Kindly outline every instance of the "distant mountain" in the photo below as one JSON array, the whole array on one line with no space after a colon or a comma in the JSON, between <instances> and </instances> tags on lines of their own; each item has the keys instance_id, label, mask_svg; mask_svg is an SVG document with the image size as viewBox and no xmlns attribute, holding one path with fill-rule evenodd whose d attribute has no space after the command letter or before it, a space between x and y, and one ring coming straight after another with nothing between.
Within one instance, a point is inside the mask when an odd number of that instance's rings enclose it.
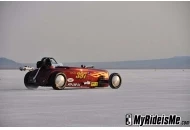
<instances>
[{"instance_id":1,"label":"distant mountain","mask_svg":"<svg viewBox=\"0 0 190 130\"><path fill-rule=\"evenodd\" d=\"M190 69L190 56L178 56L174 57L165 59L160 59L146 60L130 61L126 61L108 62L83 62L67 63L63 63L65 67L66 66L81 66L82 64L85 65L93 65L96 67L94 68L111 69ZM24 64L15 62L15 61L4 58L0 58L0 69L16 69L20 67L26 65L34 67L37 65L34 63L29 64L29 63Z\"/></svg>"},{"instance_id":2,"label":"distant mountain","mask_svg":"<svg viewBox=\"0 0 190 130\"><path fill-rule=\"evenodd\" d=\"M63 65L74 66L80 66L82 64L89 65L93 65L97 68L118 69L190 69L190 56L176 56L176 57L164 59L160 59L146 60L130 61L126 61L108 62L82 62L70 63L66 63Z\"/></svg>"},{"instance_id":3,"label":"distant mountain","mask_svg":"<svg viewBox=\"0 0 190 130\"><path fill-rule=\"evenodd\" d=\"M19 68L19 67L23 65L12 60L5 58L0 58L0 69L12 69Z\"/></svg>"}]
</instances>

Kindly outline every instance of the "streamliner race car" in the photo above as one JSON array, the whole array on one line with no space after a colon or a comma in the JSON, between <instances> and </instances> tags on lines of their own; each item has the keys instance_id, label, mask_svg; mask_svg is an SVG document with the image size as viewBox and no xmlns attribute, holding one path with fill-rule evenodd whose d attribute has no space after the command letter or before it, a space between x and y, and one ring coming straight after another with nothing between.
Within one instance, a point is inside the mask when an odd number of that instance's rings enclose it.
<instances>
[{"instance_id":1,"label":"streamliner race car","mask_svg":"<svg viewBox=\"0 0 190 130\"><path fill-rule=\"evenodd\" d=\"M50 57L45 57L43 58L37 62L37 69L27 72L24 78L24 82L25 86L29 89L35 89L39 87L40 86L51 86L56 90L61 90L65 88L66 87L87 87L91 88L100 87L107 87L109 86L114 89L118 89L121 85L122 80L120 75L117 73L112 73L110 76L107 70L96 69L92 66L89 66L81 65L81 67L75 67L63 66L62 64L58 63L57 63L55 59Z\"/></svg>"}]
</instances>

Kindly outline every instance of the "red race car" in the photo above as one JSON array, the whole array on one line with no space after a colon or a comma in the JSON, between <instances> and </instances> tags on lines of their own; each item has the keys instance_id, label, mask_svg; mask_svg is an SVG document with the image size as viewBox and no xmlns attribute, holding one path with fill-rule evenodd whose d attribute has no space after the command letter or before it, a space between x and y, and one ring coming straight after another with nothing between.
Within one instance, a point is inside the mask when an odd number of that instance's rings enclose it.
<instances>
[{"instance_id":1,"label":"red race car","mask_svg":"<svg viewBox=\"0 0 190 130\"><path fill-rule=\"evenodd\" d=\"M45 57L41 59L43 60L37 62L37 69L34 70L27 73L26 74L24 78L24 82L25 86L29 89L35 89L39 87L40 86L51 86L56 90L61 90L65 88L66 87L87 87L91 88L100 87L107 87L109 86L114 89L118 89L121 85L122 80L120 75L117 73L112 73L110 76L107 70L96 69L92 66L89 66L81 65L81 67L73 67L63 66L62 64L58 63L57 63L55 59L50 57Z\"/></svg>"}]
</instances>

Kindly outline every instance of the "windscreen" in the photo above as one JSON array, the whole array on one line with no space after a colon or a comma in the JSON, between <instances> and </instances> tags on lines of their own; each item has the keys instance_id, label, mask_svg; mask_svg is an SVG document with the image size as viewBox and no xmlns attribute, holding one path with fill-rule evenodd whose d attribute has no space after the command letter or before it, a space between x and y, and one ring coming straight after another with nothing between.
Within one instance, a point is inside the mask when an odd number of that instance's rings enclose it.
<instances>
[{"instance_id":1,"label":"windscreen","mask_svg":"<svg viewBox=\"0 0 190 130\"><path fill-rule=\"evenodd\" d=\"M54 59L50 59L51 63L53 64L57 64L57 63Z\"/></svg>"}]
</instances>

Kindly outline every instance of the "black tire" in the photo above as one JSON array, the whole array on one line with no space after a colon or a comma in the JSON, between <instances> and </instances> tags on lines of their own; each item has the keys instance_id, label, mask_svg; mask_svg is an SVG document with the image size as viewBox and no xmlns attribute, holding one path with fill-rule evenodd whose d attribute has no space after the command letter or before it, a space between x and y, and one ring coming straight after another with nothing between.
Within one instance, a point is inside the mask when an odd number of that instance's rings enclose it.
<instances>
[{"instance_id":1,"label":"black tire","mask_svg":"<svg viewBox=\"0 0 190 130\"><path fill-rule=\"evenodd\" d=\"M27 89L32 90L37 89L39 86L35 84L29 83L28 82L29 76L31 73L32 72L28 72L28 74L27 72L24 78L24 83Z\"/></svg>"},{"instance_id":2,"label":"black tire","mask_svg":"<svg viewBox=\"0 0 190 130\"><path fill-rule=\"evenodd\" d=\"M50 81L51 81L52 87L53 89L57 90L61 90L65 88L67 81L66 75L63 73L56 73L58 74L53 74ZM62 76L64 78L64 82L62 86L60 86L56 85L55 80L56 82L56 78L59 76Z\"/></svg>"},{"instance_id":3,"label":"black tire","mask_svg":"<svg viewBox=\"0 0 190 130\"><path fill-rule=\"evenodd\" d=\"M112 73L109 77L109 81L108 81L111 88L114 89L118 89L121 85L122 81L121 76L117 73ZM119 82L117 85L114 85L112 81L115 76L117 76L119 79L118 83Z\"/></svg>"}]
</instances>

